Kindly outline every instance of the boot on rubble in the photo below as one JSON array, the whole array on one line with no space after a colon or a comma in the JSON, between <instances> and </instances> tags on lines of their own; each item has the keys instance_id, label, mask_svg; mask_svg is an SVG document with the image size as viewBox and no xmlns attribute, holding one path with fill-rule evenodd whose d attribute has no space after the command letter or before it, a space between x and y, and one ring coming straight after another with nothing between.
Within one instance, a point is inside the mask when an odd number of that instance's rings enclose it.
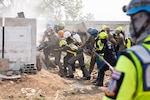
<instances>
[{"instance_id":1,"label":"boot on rubble","mask_svg":"<svg viewBox=\"0 0 150 100\"><path fill-rule=\"evenodd\" d=\"M93 85L94 84L99 80L95 79L97 80L92 81Z\"/></svg>"},{"instance_id":2,"label":"boot on rubble","mask_svg":"<svg viewBox=\"0 0 150 100\"><path fill-rule=\"evenodd\" d=\"M73 66L69 65L68 66L69 75L65 76L68 78L74 78L72 67Z\"/></svg>"},{"instance_id":3,"label":"boot on rubble","mask_svg":"<svg viewBox=\"0 0 150 100\"><path fill-rule=\"evenodd\" d=\"M61 77L65 77L66 75L63 69L59 69L59 76Z\"/></svg>"},{"instance_id":4,"label":"boot on rubble","mask_svg":"<svg viewBox=\"0 0 150 100\"><path fill-rule=\"evenodd\" d=\"M86 67L84 66L82 66L81 69L83 74L83 78L81 79L86 80L90 80L90 78L91 78L89 73Z\"/></svg>"},{"instance_id":5,"label":"boot on rubble","mask_svg":"<svg viewBox=\"0 0 150 100\"><path fill-rule=\"evenodd\" d=\"M103 86L103 83L99 81L98 81L93 85L98 86Z\"/></svg>"},{"instance_id":6,"label":"boot on rubble","mask_svg":"<svg viewBox=\"0 0 150 100\"><path fill-rule=\"evenodd\" d=\"M96 83L93 84L96 86L103 86L103 79L101 78L97 80Z\"/></svg>"}]
</instances>

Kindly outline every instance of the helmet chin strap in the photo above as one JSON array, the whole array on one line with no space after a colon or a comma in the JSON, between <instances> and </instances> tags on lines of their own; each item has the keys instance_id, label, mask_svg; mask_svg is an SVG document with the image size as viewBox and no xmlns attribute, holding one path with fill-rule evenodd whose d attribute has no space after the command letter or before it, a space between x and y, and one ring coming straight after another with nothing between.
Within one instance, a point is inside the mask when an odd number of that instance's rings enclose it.
<instances>
[{"instance_id":1,"label":"helmet chin strap","mask_svg":"<svg viewBox=\"0 0 150 100\"><path fill-rule=\"evenodd\" d=\"M134 37L139 38L139 37L145 30L149 24L150 22L150 17L148 17L148 18L138 32L136 30L133 17L131 15L131 21L132 19L131 25L132 23L134 33ZM150 16L150 13L147 13L147 16Z\"/></svg>"}]
</instances>

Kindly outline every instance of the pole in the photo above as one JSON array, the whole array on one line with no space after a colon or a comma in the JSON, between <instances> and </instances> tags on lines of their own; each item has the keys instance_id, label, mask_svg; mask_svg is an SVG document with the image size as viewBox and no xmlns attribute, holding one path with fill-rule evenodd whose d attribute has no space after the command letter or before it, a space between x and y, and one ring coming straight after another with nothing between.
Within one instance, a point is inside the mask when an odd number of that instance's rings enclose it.
<instances>
[{"instance_id":1,"label":"pole","mask_svg":"<svg viewBox=\"0 0 150 100\"><path fill-rule=\"evenodd\" d=\"M93 50L91 51L95 54L108 65L110 70L113 71L114 69L105 59L96 52Z\"/></svg>"}]
</instances>

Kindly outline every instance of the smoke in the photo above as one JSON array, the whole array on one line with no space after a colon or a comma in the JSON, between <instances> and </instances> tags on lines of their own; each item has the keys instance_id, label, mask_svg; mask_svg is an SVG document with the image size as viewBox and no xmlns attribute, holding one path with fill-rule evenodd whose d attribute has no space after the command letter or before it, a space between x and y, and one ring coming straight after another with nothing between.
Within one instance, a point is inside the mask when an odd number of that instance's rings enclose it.
<instances>
[{"instance_id":1,"label":"smoke","mask_svg":"<svg viewBox=\"0 0 150 100\"><path fill-rule=\"evenodd\" d=\"M36 9L35 9L37 6L38 5L42 2L38 0L6 0L8 1L5 0L4 2L5 6L3 8L3 13L1 17L17 17L17 13L20 12L24 12L26 18L34 18L38 17L38 14Z\"/></svg>"},{"instance_id":2,"label":"smoke","mask_svg":"<svg viewBox=\"0 0 150 100\"><path fill-rule=\"evenodd\" d=\"M31 18L36 19L37 24L36 25L36 29L37 27L36 32L37 32L36 35L36 45L39 45L39 41L40 41L42 36L44 32L47 21L47 20L42 17L39 14L39 10L38 12L37 7L41 4L42 0L4 0L4 5L5 5L2 10L3 10L3 12L0 16L3 17L14 18L18 17L18 12L23 12L26 19L27 18Z\"/></svg>"}]
</instances>

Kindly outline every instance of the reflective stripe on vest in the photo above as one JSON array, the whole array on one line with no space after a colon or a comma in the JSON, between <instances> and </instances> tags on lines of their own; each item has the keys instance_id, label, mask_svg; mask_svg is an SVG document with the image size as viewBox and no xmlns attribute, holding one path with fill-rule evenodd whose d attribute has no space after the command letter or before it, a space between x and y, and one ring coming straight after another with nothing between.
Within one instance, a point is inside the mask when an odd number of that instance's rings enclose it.
<instances>
[{"instance_id":1,"label":"reflective stripe on vest","mask_svg":"<svg viewBox=\"0 0 150 100\"><path fill-rule=\"evenodd\" d=\"M147 48L141 45L137 45L137 46L132 47L128 50L134 51L133 52L137 57L141 63L142 64L141 68L137 67L136 66L137 71L138 81L136 88L137 87L138 89L138 85L142 82L143 86L142 84L143 87L143 91L142 89L143 93L147 91L149 91L150 93L150 82L149 84L150 80L150 76L149 78L150 75L149 71L150 73L150 52L146 49ZM138 75L140 75L141 69L142 71L142 76L139 76ZM142 79L139 78L143 77L142 78Z\"/></svg>"},{"instance_id":2,"label":"reflective stripe on vest","mask_svg":"<svg viewBox=\"0 0 150 100\"><path fill-rule=\"evenodd\" d=\"M150 59L146 59L149 58L150 58L150 54L149 53L144 47L140 45L137 45L131 48L128 49L131 50L140 58L138 59L142 61L140 62L146 63L144 64L149 63L150 63Z\"/></svg>"},{"instance_id":3,"label":"reflective stripe on vest","mask_svg":"<svg viewBox=\"0 0 150 100\"><path fill-rule=\"evenodd\" d=\"M67 50L67 52L73 54L75 57L77 54L77 53L70 50Z\"/></svg>"}]
</instances>

